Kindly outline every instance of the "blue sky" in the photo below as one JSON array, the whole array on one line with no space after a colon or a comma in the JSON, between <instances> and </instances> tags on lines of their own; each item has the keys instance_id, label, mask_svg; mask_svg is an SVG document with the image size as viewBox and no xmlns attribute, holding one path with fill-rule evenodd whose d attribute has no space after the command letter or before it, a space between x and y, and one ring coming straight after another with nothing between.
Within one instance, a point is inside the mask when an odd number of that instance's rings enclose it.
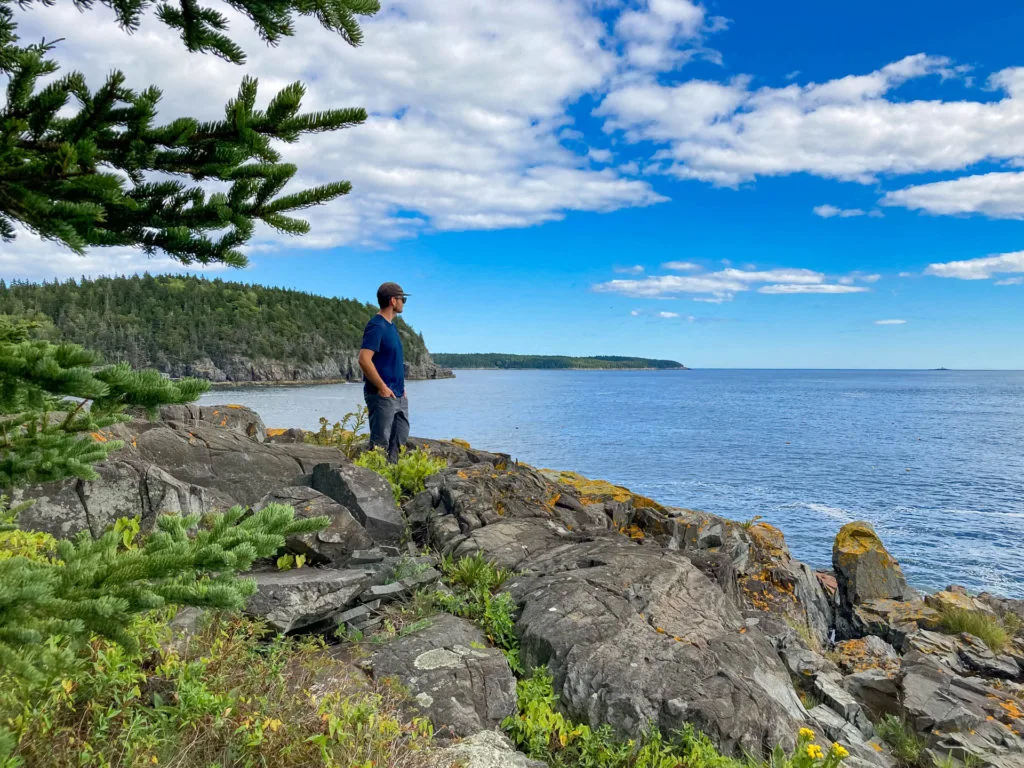
<instances>
[{"instance_id":1,"label":"blue sky","mask_svg":"<svg viewBox=\"0 0 1024 768\"><path fill-rule=\"evenodd\" d=\"M361 103L372 113L367 125L288 148L305 184L346 177L356 185L351 196L310 214L314 232L302 242L260 232L245 271L216 272L222 277L371 301L378 282L397 279L413 296L405 314L434 351L636 355L673 358L695 367L1024 368L1024 54L1024 8L1012 3L791 3L786 6L749 2L526 0L508 7L468 0L396 0L366 26L366 44L353 51L306 21L295 38L268 50L235 18L232 29L252 53L247 69L271 88L299 78L309 85L308 107ZM184 53L171 35L151 20L127 39L100 9L85 27L73 8L31 8L20 16L26 33L66 36L60 55L66 67L82 69L94 82L113 66L125 68L134 86L156 81L166 89L162 115L217 113L242 77L239 68ZM175 271L172 263L121 252L98 252L81 259L25 235L0 258L0 275L29 278L139 271Z\"/></svg>"}]
</instances>

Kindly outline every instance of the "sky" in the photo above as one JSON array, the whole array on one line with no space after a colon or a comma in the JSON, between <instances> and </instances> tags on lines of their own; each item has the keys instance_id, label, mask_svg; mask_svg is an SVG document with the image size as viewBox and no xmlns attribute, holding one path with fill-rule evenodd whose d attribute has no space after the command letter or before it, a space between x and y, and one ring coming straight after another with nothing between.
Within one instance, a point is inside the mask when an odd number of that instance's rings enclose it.
<instances>
[{"instance_id":1,"label":"sky","mask_svg":"<svg viewBox=\"0 0 1024 768\"><path fill-rule=\"evenodd\" d=\"M1010 2L953 3L946 0L850 3L659 0L519 0L512 4L471 0L385 0L381 13L364 22L365 43L355 49L306 18L277 47L264 46L244 19L212 0L231 19L231 33L250 55L244 67L186 51L174 34L150 16L132 36L119 29L105 6L81 14L69 3L18 10L23 39L63 37L56 54L64 69L80 69L95 88L113 68L124 69L131 87L161 86L161 118L219 116L245 73L259 77L262 102L294 79L307 84L306 109L363 105L371 115L364 126L306 138L282 151L297 167L300 186L349 178L352 194L309 212L312 232L299 240L258 229L245 270L206 270L208 276L372 301L379 282L397 280L411 296L405 315L434 352L633 355L674 359L693 367L808 368L1024 368L1024 51L1024 6ZM14 243L0 243L0 276L9 280L184 271L166 258L101 248L81 257L22 231Z\"/></svg>"}]
</instances>

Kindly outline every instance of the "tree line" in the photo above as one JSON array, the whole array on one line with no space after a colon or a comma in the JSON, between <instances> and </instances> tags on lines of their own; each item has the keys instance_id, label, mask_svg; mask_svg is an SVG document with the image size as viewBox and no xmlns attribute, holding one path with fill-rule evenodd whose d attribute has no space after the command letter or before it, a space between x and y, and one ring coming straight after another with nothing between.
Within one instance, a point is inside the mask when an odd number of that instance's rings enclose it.
<instances>
[{"instance_id":1,"label":"tree line","mask_svg":"<svg viewBox=\"0 0 1024 768\"><path fill-rule=\"evenodd\" d=\"M351 299L328 298L299 291L183 275L146 275L58 281L38 283L0 280L0 313L42 321L41 337L84 345L102 355L105 360L164 370L206 358L216 361L233 355L309 365L359 349L365 323L379 310L375 305ZM396 322L404 347L406 360L414 365L425 362L429 356L422 336L399 318Z\"/></svg>"},{"instance_id":2,"label":"tree line","mask_svg":"<svg viewBox=\"0 0 1024 768\"><path fill-rule=\"evenodd\" d=\"M502 353L470 353L466 354L446 353L435 353L433 357L434 362L444 367L453 368L514 369L680 369L685 367L681 363L671 360L616 356L594 356L586 357L506 354Z\"/></svg>"}]
</instances>

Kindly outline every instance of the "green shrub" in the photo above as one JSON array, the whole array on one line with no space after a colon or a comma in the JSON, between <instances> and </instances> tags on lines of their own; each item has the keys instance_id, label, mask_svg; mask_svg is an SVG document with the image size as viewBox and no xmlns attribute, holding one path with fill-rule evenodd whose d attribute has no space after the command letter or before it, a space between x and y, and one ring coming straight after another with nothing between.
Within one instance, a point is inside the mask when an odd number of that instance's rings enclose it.
<instances>
[{"instance_id":1,"label":"green shrub","mask_svg":"<svg viewBox=\"0 0 1024 768\"><path fill-rule=\"evenodd\" d=\"M396 503L409 499L425 489L425 478L447 467L445 459L432 457L426 450L420 449L408 451L403 449L396 464L389 464L385 453L379 446L375 450L363 452L355 461L357 465L371 470L379 474L387 480L391 486Z\"/></svg>"},{"instance_id":2,"label":"green shrub","mask_svg":"<svg viewBox=\"0 0 1024 768\"><path fill-rule=\"evenodd\" d=\"M639 739L619 739L608 725L595 729L587 725L575 723L558 710L558 696L554 693L551 675L543 668L536 668L531 677L520 680L517 686L517 714L505 719L503 726L518 748L532 758L545 761L552 768L701 768L747 768L764 765L774 768L836 768L849 753L837 744L827 752L814 743L814 733L807 729L800 729L795 750L790 755L777 746L767 763L754 759L741 760L721 755L707 737L688 724L667 739L652 723Z\"/></svg>"},{"instance_id":3,"label":"green shrub","mask_svg":"<svg viewBox=\"0 0 1024 768\"><path fill-rule=\"evenodd\" d=\"M875 726L877 736L890 747L893 756L901 768L925 768L928 764L924 751L926 744L913 728L905 719L892 715L886 715Z\"/></svg>"},{"instance_id":4,"label":"green shrub","mask_svg":"<svg viewBox=\"0 0 1024 768\"><path fill-rule=\"evenodd\" d=\"M519 675L524 673L519 658L519 642L514 630L516 605L508 593L498 591L512 574L510 570L497 568L485 559L481 553L455 560L449 556L442 559L441 567L445 582L452 590L450 594L438 591L435 602L445 611L471 620L478 624L493 644L503 651L513 672Z\"/></svg>"},{"instance_id":5,"label":"green shrub","mask_svg":"<svg viewBox=\"0 0 1024 768\"><path fill-rule=\"evenodd\" d=\"M345 414L341 420L328 427L329 423L328 419L324 417L319 418L320 428L317 433L305 433L305 442L323 446L337 447L348 459L355 459L368 435L364 430L368 420L368 409L364 406L359 406L356 411Z\"/></svg>"},{"instance_id":6,"label":"green shrub","mask_svg":"<svg viewBox=\"0 0 1024 768\"><path fill-rule=\"evenodd\" d=\"M271 766L286 768L311 766L425 768L430 764L431 730L427 722L404 715L405 695L388 681L370 682L354 668L331 657L321 640L281 638L264 643L264 626L238 616L217 615L188 640L171 643L166 613L153 613L137 619L129 629L141 650L133 652L97 637L90 645L90 654L77 660L64 678L44 687L0 674L0 721L11 724L6 747L0 739L0 766L138 766L173 765L179 768L207 768L211 766ZM323 680L330 680L329 692L317 691Z\"/></svg>"},{"instance_id":7,"label":"green shrub","mask_svg":"<svg viewBox=\"0 0 1024 768\"><path fill-rule=\"evenodd\" d=\"M948 634L958 634L966 632L983 640L990 649L997 653L1001 652L1008 642L1009 634L1000 619L989 614L961 609L947 608L942 611L941 624L942 631Z\"/></svg>"}]
</instances>

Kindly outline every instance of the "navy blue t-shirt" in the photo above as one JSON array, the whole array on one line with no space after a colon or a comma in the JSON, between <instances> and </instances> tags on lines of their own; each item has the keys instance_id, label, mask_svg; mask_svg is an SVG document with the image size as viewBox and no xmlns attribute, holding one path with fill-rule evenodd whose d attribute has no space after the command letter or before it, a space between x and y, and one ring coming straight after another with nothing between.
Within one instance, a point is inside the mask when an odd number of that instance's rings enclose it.
<instances>
[{"instance_id":1,"label":"navy blue t-shirt","mask_svg":"<svg viewBox=\"0 0 1024 768\"><path fill-rule=\"evenodd\" d=\"M378 313L366 325L360 348L373 351L372 361L383 382L399 397L404 396L404 359L402 343L396 327ZM365 382L365 391L374 394L379 394L372 384Z\"/></svg>"}]
</instances>

